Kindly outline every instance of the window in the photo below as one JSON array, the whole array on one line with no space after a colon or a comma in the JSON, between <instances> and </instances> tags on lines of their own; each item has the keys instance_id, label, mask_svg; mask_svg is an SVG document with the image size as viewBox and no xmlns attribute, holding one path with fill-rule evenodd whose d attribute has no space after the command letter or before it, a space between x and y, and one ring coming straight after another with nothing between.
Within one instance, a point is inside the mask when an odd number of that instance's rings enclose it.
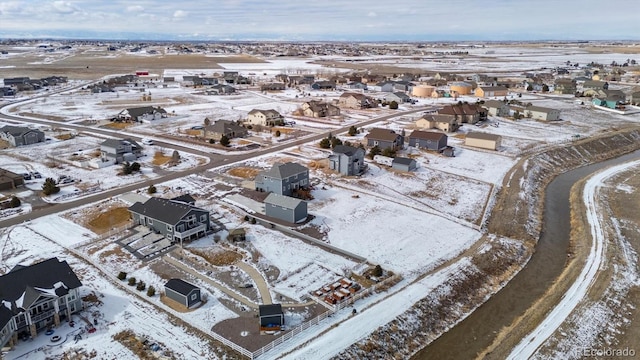
<instances>
[{"instance_id":1,"label":"window","mask_svg":"<svg viewBox=\"0 0 640 360\"><path fill-rule=\"evenodd\" d=\"M202 222L206 222L207 216L206 214L202 214L200 217L200 221Z\"/></svg>"},{"instance_id":2,"label":"window","mask_svg":"<svg viewBox=\"0 0 640 360\"><path fill-rule=\"evenodd\" d=\"M153 224L153 219L149 218L148 219L148 224L151 225Z\"/></svg>"},{"instance_id":3,"label":"window","mask_svg":"<svg viewBox=\"0 0 640 360\"><path fill-rule=\"evenodd\" d=\"M191 295L191 300L194 301L197 299L197 295L199 294L195 293Z\"/></svg>"},{"instance_id":4,"label":"window","mask_svg":"<svg viewBox=\"0 0 640 360\"><path fill-rule=\"evenodd\" d=\"M173 229L174 228L170 225L167 225L167 231L171 232Z\"/></svg>"},{"instance_id":5,"label":"window","mask_svg":"<svg viewBox=\"0 0 640 360\"><path fill-rule=\"evenodd\" d=\"M181 224L177 226L177 231L179 232L183 232L184 230L184 226L185 225Z\"/></svg>"}]
</instances>

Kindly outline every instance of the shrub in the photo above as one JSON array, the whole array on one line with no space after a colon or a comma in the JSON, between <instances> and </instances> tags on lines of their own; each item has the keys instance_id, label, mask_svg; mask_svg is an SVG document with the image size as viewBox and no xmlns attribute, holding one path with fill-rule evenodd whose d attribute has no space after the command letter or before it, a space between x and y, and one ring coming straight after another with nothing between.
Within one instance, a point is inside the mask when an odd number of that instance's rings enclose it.
<instances>
[{"instance_id":1,"label":"shrub","mask_svg":"<svg viewBox=\"0 0 640 360\"><path fill-rule=\"evenodd\" d=\"M256 224L256 222L257 222L255 217L254 217L252 218L251 219L251 224Z\"/></svg>"},{"instance_id":2,"label":"shrub","mask_svg":"<svg viewBox=\"0 0 640 360\"><path fill-rule=\"evenodd\" d=\"M128 285L132 286L136 284L137 281L135 277L131 277L130 279L129 277L128 284Z\"/></svg>"},{"instance_id":3,"label":"shrub","mask_svg":"<svg viewBox=\"0 0 640 360\"><path fill-rule=\"evenodd\" d=\"M319 145L321 148L326 149L330 148L331 146L331 142L329 138L324 138L320 141Z\"/></svg>"},{"instance_id":4,"label":"shrub","mask_svg":"<svg viewBox=\"0 0 640 360\"><path fill-rule=\"evenodd\" d=\"M157 192L157 188L153 185L150 185L147 190L148 194L155 194Z\"/></svg>"},{"instance_id":5,"label":"shrub","mask_svg":"<svg viewBox=\"0 0 640 360\"><path fill-rule=\"evenodd\" d=\"M351 126L348 131L348 135L351 136L355 136L357 133L357 128L355 126Z\"/></svg>"},{"instance_id":6,"label":"shrub","mask_svg":"<svg viewBox=\"0 0 640 360\"><path fill-rule=\"evenodd\" d=\"M372 275L376 277L379 277L383 275L383 271L380 265L376 265L373 270Z\"/></svg>"},{"instance_id":7,"label":"shrub","mask_svg":"<svg viewBox=\"0 0 640 360\"><path fill-rule=\"evenodd\" d=\"M247 215L244 216L244 221L249 221L249 216Z\"/></svg>"},{"instance_id":8,"label":"shrub","mask_svg":"<svg viewBox=\"0 0 640 360\"><path fill-rule=\"evenodd\" d=\"M46 178L44 183L42 187L42 191L45 196L46 196L57 193L61 190L60 189L56 184L55 180L52 178Z\"/></svg>"},{"instance_id":9,"label":"shrub","mask_svg":"<svg viewBox=\"0 0 640 360\"><path fill-rule=\"evenodd\" d=\"M394 110L398 109L398 103L395 101L391 101L389 104L389 109L393 109Z\"/></svg>"},{"instance_id":10,"label":"shrub","mask_svg":"<svg viewBox=\"0 0 640 360\"><path fill-rule=\"evenodd\" d=\"M215 140L214 139L210 139L209 142L209 144L215 144Z\"/></svg>"},{"instance_id":11,"label":"shrub","mask_svg":"<svg viewBox=\"0 0 640 360\"><path fill-rule=\"evenodd\" d=\"M18 197L14 196L12 196L9 206L12 208L17 208L21 206L21 201Z\"/></svg>"},{"instance_id":12,"label":"shrub","mask_svg":"<svg viewBox=\"0 0 640 360\"><path fill-rule=\"evenodd\" d=\"M127 273L122 271L120 272L119 272L118 276L117 276L119 280L125 280L127 276Z\"/></svg>"},{"instance_id":13,"label":"shrub","mask_svg":"<svg viewBox=\"0 0 640 360\"><path fill-rule=\"evenodd\" d=\"M222 135L219 142L223 146L228 147L230 143L230 139L225 135Z\"/></svg>"},{"instance_id":14,"label":"shrub","mask_svg":"<svg viewBox=\"0 0 640 360\"><path fill-rule=\"evenodd\" d=\"M155 288L153 286L149 286L147 290L147 296L149 297L153 297L155 294Z\"/></svg>"},{"instance_id":15,"label":"shrub","mask_svg":"<svg viewBox=\"0 0 640 360\"><path fill-rule=\"evenodd\" d=\"M146 286L146 285L141 279L137 284L137 285L136 289L140 291L141 291L145 290Z\"/></svg>"}]
</instances>

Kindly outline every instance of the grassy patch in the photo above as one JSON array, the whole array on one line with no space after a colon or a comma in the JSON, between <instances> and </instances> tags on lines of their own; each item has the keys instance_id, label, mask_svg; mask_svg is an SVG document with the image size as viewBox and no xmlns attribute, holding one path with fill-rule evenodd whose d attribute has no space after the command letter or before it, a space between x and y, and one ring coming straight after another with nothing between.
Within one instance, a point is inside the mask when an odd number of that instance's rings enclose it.
<instances>
[{"instance_id":1,"label":"grassy patch","mask_svg":"<svg viewBox=\"0 0 640 360\"><path fill-rule=\"evenodd\" d=\"M127 207L115 207L101 213L94 217L86 223L90 230L98 234L103 233L113 228L128 222L130 218L130 214Z\"/></svg>"},{"instance_id":2,"label":"grassy patch","mask_svg":"<svg viewBox=\"0 0 640 360\"><path fill-rule=\"evenodd\" d=\"M217 266L229 266L242 259L242 255L234 251L228 250L218 250L210 251L199 249L188 249L194 254L202 257L206 260L211 264Z\"/></svg>"},{"instance_id":3,"label":"grassy patch","mask_svg":"<svg viewBox=\"0 0 640 360\"><path fill-rule=\"evenodd\" d=\"M133 123L116 122L112 122L105 125L104 126L105 128L116 129L125 129L133 125Z\"/></svg>"},{"instance_id":4,"label":"grassy patch","mask_svg":"<svg viewBox=\"0 0 640 360\"><path fill-rule=\"evenodd\" d=\"M156 153L155 151L154 157L152 163L155 165L163 165L167 163L172 160L171 156L165 154L161 151L157 151Z\"/></svg>"},{"instance_id":5,"label":"grassy patch","mask_svg":"<svg viewBox=\"0 0 640 360\"><path fill-rule=\"evenodd\" d=\"M237 167L230 169L228 172L229 175L241 178L248 179L252 179L256 177L261 170L259 169L244 167Z\"/></svg>"}]
</instances>

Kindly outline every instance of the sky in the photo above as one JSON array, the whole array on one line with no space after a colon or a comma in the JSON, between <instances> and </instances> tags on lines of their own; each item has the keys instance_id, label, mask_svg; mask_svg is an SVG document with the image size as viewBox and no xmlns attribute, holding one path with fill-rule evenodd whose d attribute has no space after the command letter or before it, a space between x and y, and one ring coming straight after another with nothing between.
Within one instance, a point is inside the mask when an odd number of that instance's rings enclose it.
<instances>
[{"instance_id":1,"label":"sky","mask_svg":"<svg viewBox=\"0 0 640 360\"><path fill-rule=\"evenodd\" d=\"M610 0L605 2L593 0L396 0L392 1L370 0L218 0L212 1L200 0L182 1L160 0L18 0L6 1L0 0L0 38L54 38L144 40L209 40L340 41L406 41L475 40L497 41L514 40L634 40L640 38L638 23L640 16L636 0Z\"/></svg>"}]
</instances>

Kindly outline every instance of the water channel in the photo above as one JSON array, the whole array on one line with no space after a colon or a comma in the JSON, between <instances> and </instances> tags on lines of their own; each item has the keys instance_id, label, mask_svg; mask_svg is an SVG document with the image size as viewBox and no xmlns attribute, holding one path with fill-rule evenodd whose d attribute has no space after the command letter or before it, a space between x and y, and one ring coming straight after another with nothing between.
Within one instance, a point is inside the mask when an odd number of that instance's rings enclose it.
<instances>
[{"instance_id":1,"label":"water channel","mask_svg":"<svg viewBox=\"0 0 640 360\"><path fill-rule=\"evenodd\" d=\"M619 157L572 170L559 175L548 185L545 196L544 220L542 233L535 252L526 266L502 289L464 320L416 354L412 359L416 360L437 359L473 359L481 351L491 344L500 329L512 323L514 319L523 314L539 297L543 295L561 273L566 263L570 229L569 192L574 183L601 169L640 158L640 150Z\"/></svg>"}]
</instances>

